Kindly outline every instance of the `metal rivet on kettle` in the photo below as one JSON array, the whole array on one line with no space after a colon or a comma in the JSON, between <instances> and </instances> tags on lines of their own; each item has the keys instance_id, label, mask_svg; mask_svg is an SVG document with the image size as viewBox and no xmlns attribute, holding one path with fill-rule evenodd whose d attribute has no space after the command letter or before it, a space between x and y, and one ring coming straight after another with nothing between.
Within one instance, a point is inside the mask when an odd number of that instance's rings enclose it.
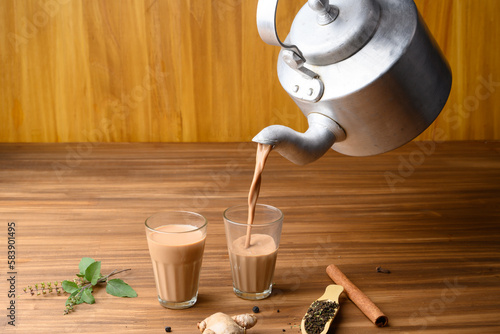
<instances>
[{"instance_id":1,"label":"metal rivet on kettle","mask_svg":"<svg viewBox=\"0 0 500 334\"><path fill-rule=\"evenodd\" d=\"M311 96L313 95L314 91L311 87L308 91L308 95Z\"/></svg>"},{"instance_id":2,"label":"metal rivet on kettle","mask_svg":"<svg viewBox=\"0 0 500 334\"><path fill-rule=\"evenodd\" d=\"M299 86L297 85L296 84L293 88L293 92L296 93L299 91Z\"/></svg>"}]
</instances>

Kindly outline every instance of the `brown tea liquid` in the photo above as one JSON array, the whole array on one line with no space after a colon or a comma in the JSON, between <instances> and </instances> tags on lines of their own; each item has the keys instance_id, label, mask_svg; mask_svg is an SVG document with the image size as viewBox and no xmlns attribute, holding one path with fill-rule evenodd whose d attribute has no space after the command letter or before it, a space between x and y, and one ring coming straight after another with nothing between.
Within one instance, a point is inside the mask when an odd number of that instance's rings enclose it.
<instances>
[{"instance_id":1,"label":"brown tea liquid","mask_svg":"<svg viewBox=\"0 0 500 334\"><path fill-rule=\"evenodd\" d=\"M205 242L205 236L196 226L177 224L159 226L155 232L149 233L147 237L150 254L151 257L158 295L163 301L170 302L183 302L188 301L197 295L199 279Z\"/></svg>"},{"instance_id":2,"label":"brown tea liquid","mask_svg":"<svg viewBox=\"0 0 500 334\"><path fill-rule=\"evenodd\" d=\"M246 293L261 293L271 287L278 251L278 247L275 242L273 237L269 235L256 233L252 235L251 246L246 248L244 244L246 236L244 235L235 240L231 245L229 253L232 270L234 287L240 291Z\"/></svg>"},{"instance_id":3,"label":"brown tea liquid","mask_svg":"<svg viewBox=\"0 0 500 334\"><path fill-rule=\"evenodd\" d=\"M248 217L247 224L248 224L245 244L245 248L248 248L250 246L251 238L251 224L253 223L255 215L255 209L259 195L260 191L261 181L261 176L267 159L272 149L273 146L259 143L257 149L255 170L248 197Z\"/></svg>"}]
</instances>

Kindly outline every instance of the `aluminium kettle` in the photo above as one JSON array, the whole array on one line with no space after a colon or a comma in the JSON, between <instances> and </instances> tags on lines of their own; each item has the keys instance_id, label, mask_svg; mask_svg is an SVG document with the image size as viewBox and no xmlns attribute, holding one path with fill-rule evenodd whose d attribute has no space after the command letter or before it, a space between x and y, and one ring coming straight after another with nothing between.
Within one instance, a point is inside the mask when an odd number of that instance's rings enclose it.
<instances>
[{"instance_id":1,"label":"aluminium kettle","mask_svg":"<svg viewBox=\"0 0 500 334\"><path fill-rule=\"evenodd\" d=\"M275 151L294 163L302 165L312 162L324 155L330 148L343 154L354 156L367 156L379 154L395 149L409 142L425 130L436 118L444 107L450 93L452 81L450 68L419 13L413 0L309 0L294 18L289 34L283 43L279 38L276 29L276 15L278 0L259 0L257 11L257 25L260 36L266 43L281 47L277 67L279 82L308 119L309 129L303 134L284 126L274 125L267 127L253 138L254 142L271 145Z\"/></svg>"}]
</instances>

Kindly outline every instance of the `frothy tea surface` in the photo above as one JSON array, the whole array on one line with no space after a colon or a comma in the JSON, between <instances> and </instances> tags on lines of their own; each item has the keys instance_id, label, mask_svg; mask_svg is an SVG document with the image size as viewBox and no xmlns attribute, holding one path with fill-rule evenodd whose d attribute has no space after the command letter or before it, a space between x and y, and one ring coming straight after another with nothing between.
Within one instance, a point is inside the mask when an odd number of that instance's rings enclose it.
<instances>
[{"instance_id":1,"label":"frothy tea surface","mask_svg":"<svg viewBox=\"0 0 500 334\"><path fill-rule=\"evenodd\" d=\"M194 243L200 240L203 236L202 231L194 231L199 228L193 225L179 224L168 224L170 225L165 225L155 228L157 233L154 232L150 234L149 238L154 242L162 244L168 244L172 246L181 245L185 245L190 243ZM181 233L183 232L189 232L187 233Z\"/></svg>"}]
</instances>

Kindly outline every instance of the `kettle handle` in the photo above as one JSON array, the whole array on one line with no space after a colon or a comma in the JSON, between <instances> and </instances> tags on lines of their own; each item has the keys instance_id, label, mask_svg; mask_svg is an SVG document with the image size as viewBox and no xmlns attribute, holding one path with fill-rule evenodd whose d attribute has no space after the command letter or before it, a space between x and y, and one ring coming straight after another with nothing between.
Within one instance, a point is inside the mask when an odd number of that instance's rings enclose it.
<instances>
[{"instance_id":1,"label":"kettle handle","mask_svg":"<svg viewBox=\"0 0 500 334\"><path fill-rule=\"evenodd\" d=\"M277 32L276 25L276 15L278 7L278 0L259 0L257 8L257 26L259 34L262 40L266 43L272 45L279 46L283 48L291 51L298 55L303 61L306 61L302 53L297 46L284 44L280 39Z\"/></svg>"}]
</instances>

